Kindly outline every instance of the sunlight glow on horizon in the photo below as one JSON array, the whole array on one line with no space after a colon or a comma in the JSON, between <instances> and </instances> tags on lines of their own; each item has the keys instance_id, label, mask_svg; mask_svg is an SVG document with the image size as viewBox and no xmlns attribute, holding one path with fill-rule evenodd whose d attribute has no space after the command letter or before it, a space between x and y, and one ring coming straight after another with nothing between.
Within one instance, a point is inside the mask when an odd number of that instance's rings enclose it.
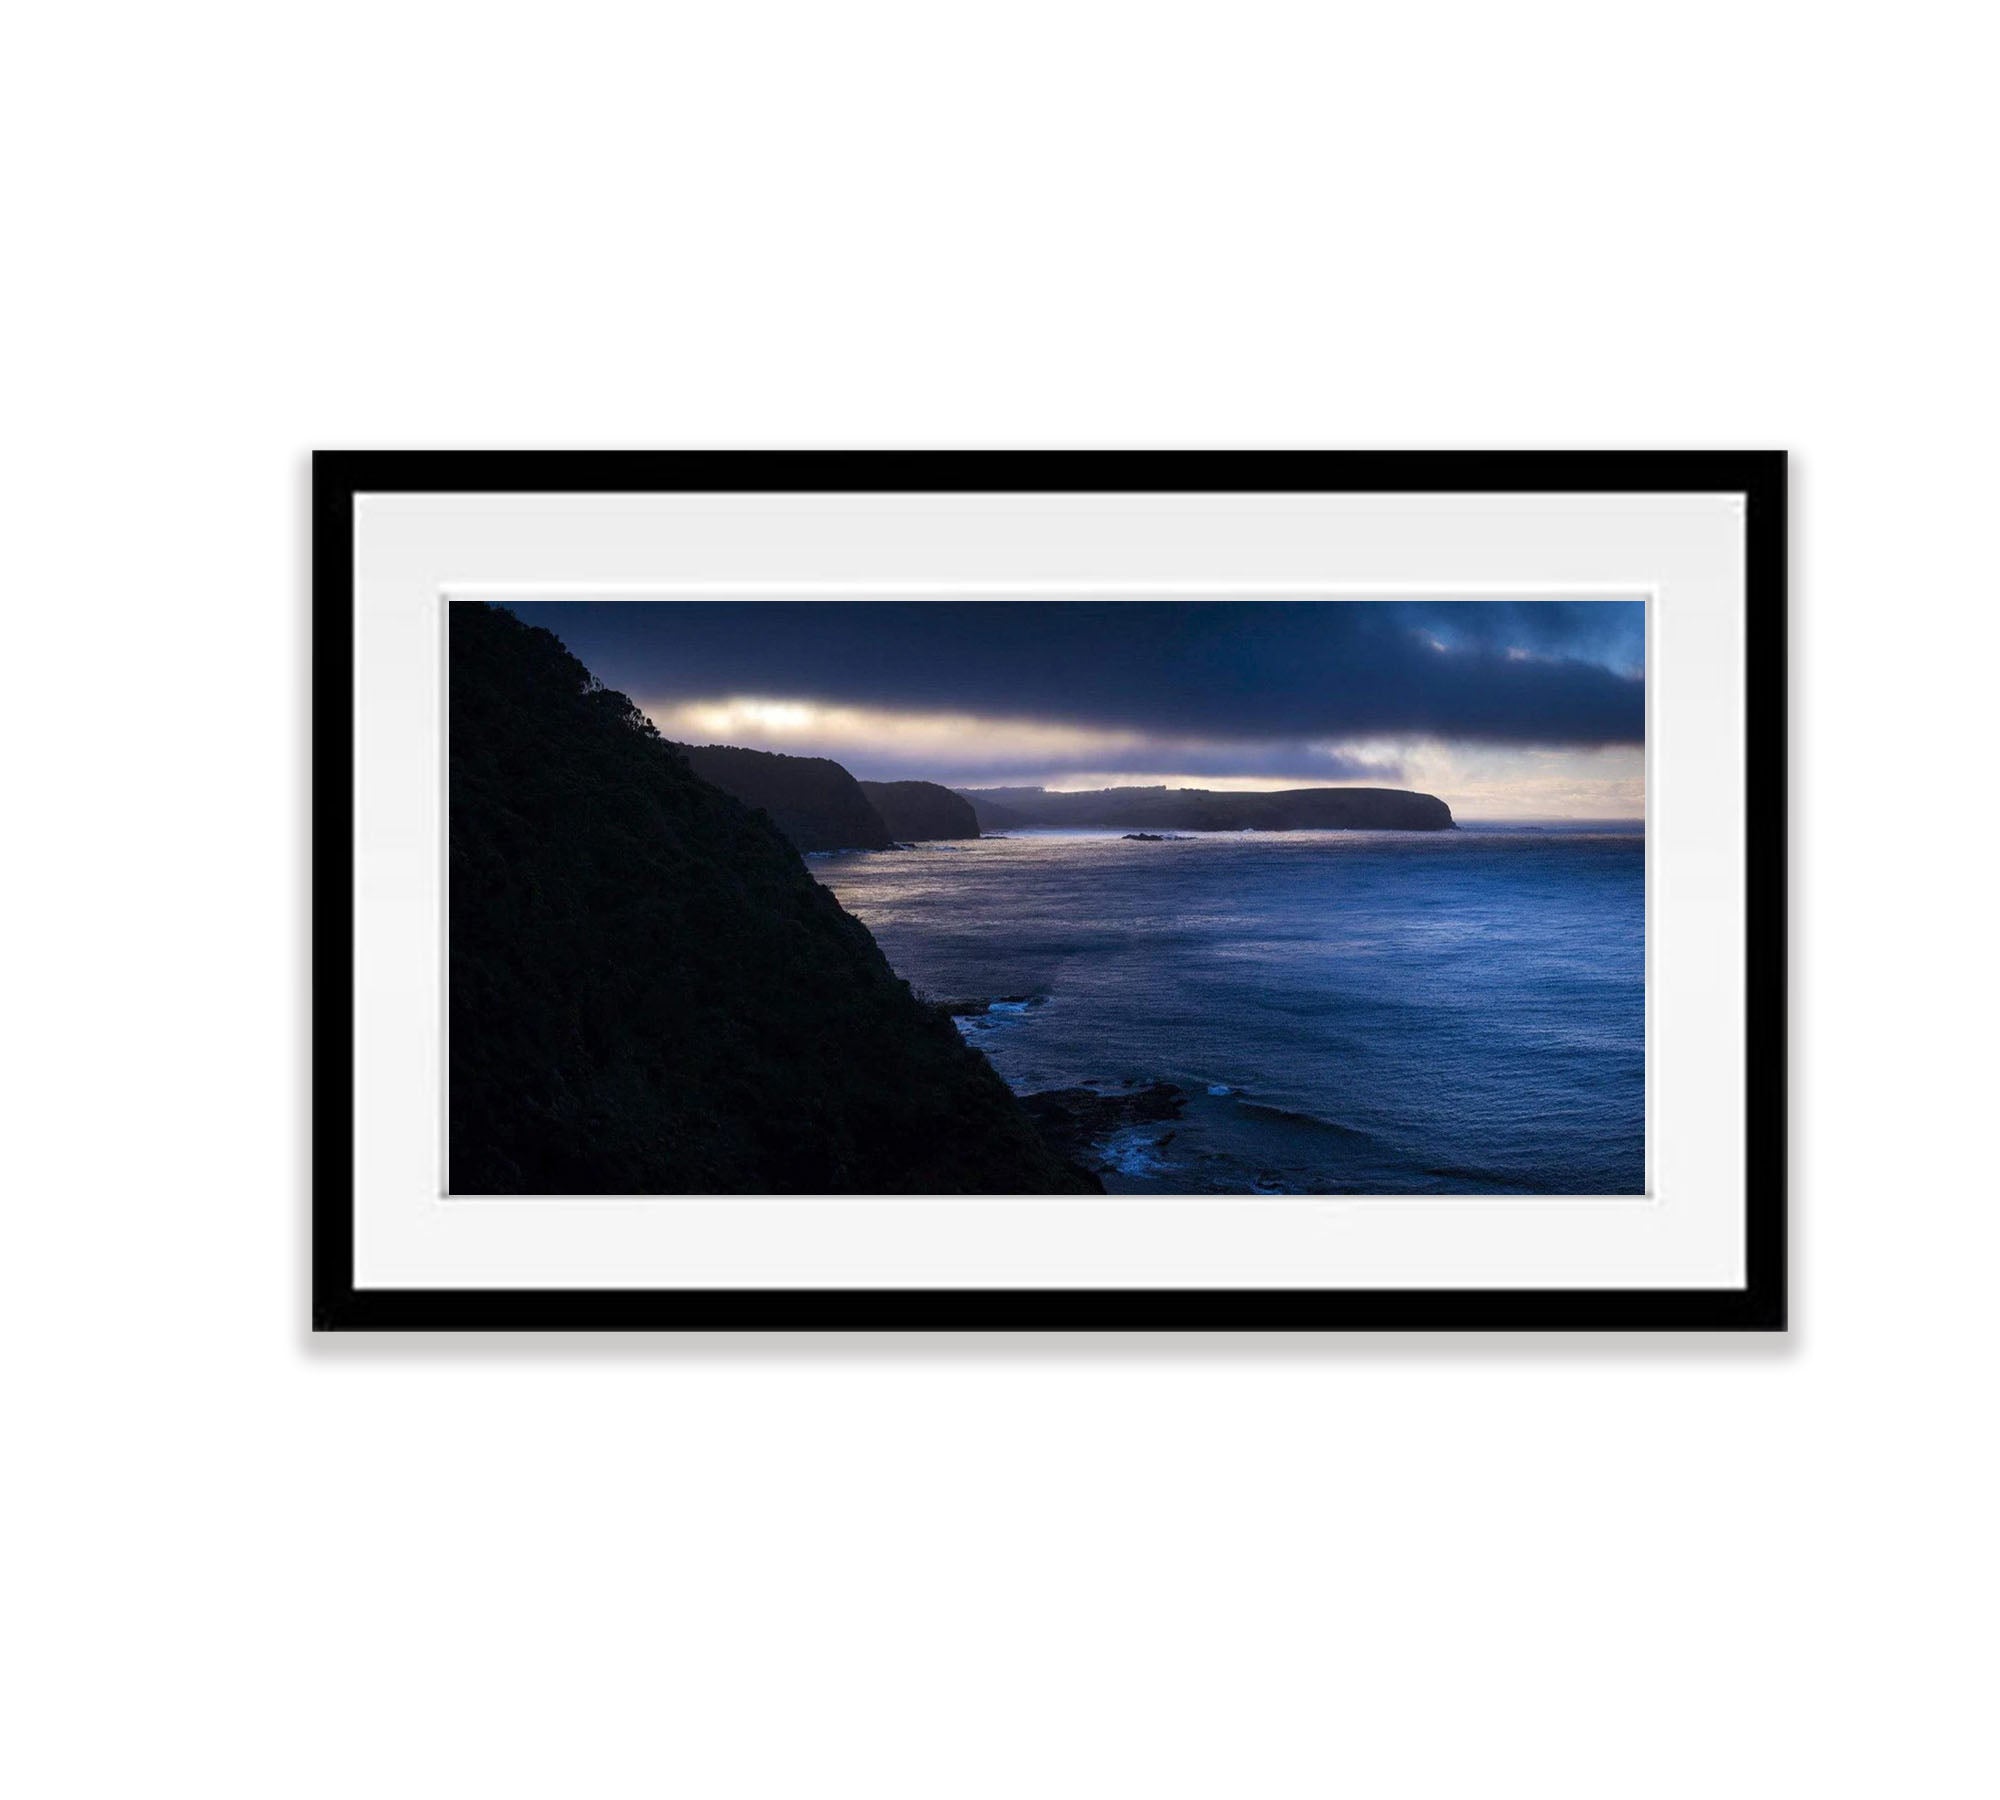
<instances>
[{"instance_id":1,"label":"sunlight glow on horizon","mask_svg":"<svg viewBox=\"0 0 2000 1800\"><path fill-rule=\"evenodd\" d=\"M809 739L817 743L839 743L858 750L881 749L932 754L944 759L963 755L969 738L983 745L1002 741L1009 751L1058 757L1083 753L1110 754L1139 748L1152 741L1141 733L1059 725L1045 721L946 713L921 713L734 695L723 700L658 703L642 708L664 734L682 741L739 742L754 748L779 748L781 743L757 744L744 734L759 733L774 740ZM703 740L692 733L721 733Z\"/></svg>"},{"instance_id":2,"label":"sunlight glow on horizon","mask_svg":"<svg viewBox=\"0 0 2000 1800\"><path fill-rule=\"evenodd\" d=\"M654 702L641 708L664 736L681 742L721 744L834 759L862 780L926 779L950 787L1040 786L1056 792L1119 786L1191 787L1236 792L1312 787L1385 786L1436 794L1460 817L1480 819L1637 818L1645 814L1644 754L1641 746L1563 747L1375 737L1346 740L1217 740L1015 717L905 711L766 695L734 695L713 699Z\"/></svg>"}]
</instances>

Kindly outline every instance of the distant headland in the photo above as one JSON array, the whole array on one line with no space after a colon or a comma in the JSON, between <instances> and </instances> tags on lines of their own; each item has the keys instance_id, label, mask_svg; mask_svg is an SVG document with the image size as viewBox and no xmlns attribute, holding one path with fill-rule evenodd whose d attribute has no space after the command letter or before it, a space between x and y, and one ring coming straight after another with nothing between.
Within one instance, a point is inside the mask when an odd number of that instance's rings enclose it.
<instances>
[{"instance_id":1,"label":"distant headland","mask_svg":"<svg viewBox=\"0 0 2000 1800\"><path fill-rule=\"evenodd\" d=\"M733 746L677 745L700 776L747 805L764 811L801 852L889 849L910 842L979 837L981 830L972 804L938 783L915 780L889 782L857 781L846 768L831 759L802 757Z\"/></svg>"},{"instance_id":2,"label":"distant headland","mask_svg":"<svg viewBox=\"0 0 2000 1800\"><path fill-rule=\"evenodd\" d=\"M1074 792L1024 786L951 789L930 781L859 781L839 762L730 746L678 746L699 775L746 804L764 810L795 847L804 852L889 849L912 842L959 839L1031 827L1109 828L1124 831L1450 830L1455 824L1449 806L1435 795L1371 786L1238 792L1195 788L1119 787Z\"/></svg>"},{"instance_id":3,"label":"distant headland","mask_svg":"<svg viewBox=\"0 0 2000 1800\"><path fill-rule=\"evenodd\" d=\"M954 790L971 803L983 831L1000 831L1033 826L1165 830L1384 830L1435 831L1455 828L1449 806L1435 796L1406 790L1354 787L1238 792L1161 786L1062 792L1032 786Z\"/></svg>"},{"instance_id":4,"label":"distant headland","mask_svg":"<svg viewBox=\"0 0 2000 1800\"><path fill-rule=\"evenodd\" d=\"M973 805L961 796L933 782L918 780L883 782L863 780L857 784L897 840L928 841L977 838L981 831Z\"/></svg>"}]
</instances>

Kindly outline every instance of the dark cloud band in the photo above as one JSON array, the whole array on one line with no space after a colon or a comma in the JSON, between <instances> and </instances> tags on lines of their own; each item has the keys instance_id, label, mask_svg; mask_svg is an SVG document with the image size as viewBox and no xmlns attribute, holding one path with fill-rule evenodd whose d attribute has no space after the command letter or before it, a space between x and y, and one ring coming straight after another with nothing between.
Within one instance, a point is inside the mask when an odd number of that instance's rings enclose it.
<instances>
[{"instance_id":1,"label":"dark cloud band","mask_svg":"<svg viewBox=\"0 0 2000 1800\"><path fill-rule=\"evenodd\" d=\"M1296 762L1295 746L1317 740L1421 736L1499 744L1580 746L1642 743L1644 732L1644 610L1642 602L670 602L519 603L513 610L556 633L604 682L648 703L753 694L867 707L1036 719L1178 737L1285 746L1284 761Z\"/></svg>"}]
</instances>

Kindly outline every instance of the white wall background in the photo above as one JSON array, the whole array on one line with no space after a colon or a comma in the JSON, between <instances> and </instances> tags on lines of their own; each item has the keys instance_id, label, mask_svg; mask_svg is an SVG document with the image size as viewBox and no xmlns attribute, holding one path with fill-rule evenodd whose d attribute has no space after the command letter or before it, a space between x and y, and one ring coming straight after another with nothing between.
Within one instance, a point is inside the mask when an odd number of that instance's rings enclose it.
<instances>
[{"instance_id":1,"label":"white wall background","mask_svg":"<svg viewBox=\"0 0 2000 1800\"><path fill-rule=\"evenodd\" d=\"M5 1602L4 1785L22 1795L384 1796L1707 1795L1993 1792L1995 1215L1990 887L1996 379L1990 13L1967 5L1319 5L495 6L42 8L11 23L0 107L9 274L0 290L8 847ZM303 1332L303 453L310 445L1784 445L1797 453L1797 1331L1789 1342L1108 1344L308 1343Z\"/></svg>"}]
</instances>

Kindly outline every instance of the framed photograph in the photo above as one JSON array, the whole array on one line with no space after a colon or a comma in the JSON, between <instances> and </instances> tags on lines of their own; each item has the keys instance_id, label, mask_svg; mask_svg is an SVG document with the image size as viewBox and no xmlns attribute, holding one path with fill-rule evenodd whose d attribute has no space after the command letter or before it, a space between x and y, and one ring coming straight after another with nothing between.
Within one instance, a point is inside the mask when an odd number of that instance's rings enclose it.
<instances>
[{"instance_id":1,"label":"framed photograph","mask_svg":"<svg viewBox=\"0 0 2000 1800\"><path fill-rule=\"evenodd\" d=\"M1785 1316L1786 467L1781 453L340 453L314 461L314 1322L316 1329L1030 1330L1783 1329Z\"/></svg>"}]
</instances>

